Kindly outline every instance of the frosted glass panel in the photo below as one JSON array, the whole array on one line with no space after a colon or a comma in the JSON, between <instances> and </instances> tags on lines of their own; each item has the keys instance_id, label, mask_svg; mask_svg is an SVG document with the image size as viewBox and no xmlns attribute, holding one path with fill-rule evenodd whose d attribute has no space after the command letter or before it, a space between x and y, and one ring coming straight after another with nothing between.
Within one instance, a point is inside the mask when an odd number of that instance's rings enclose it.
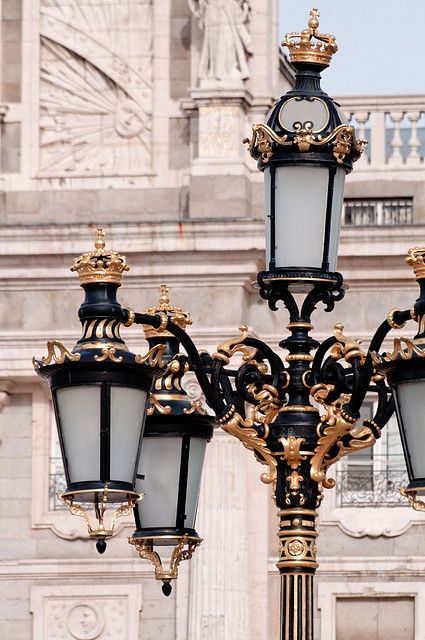
<instances>
[{"instance_id":1,"label":"frosted glass panel","mask_svg":"<svg viewBox=\"0 0 425 640\"><path fill-rule=\"evenodd\" d=\"M329 247L329 270L332 271L337 271L336 270L341 222L345 180L346 173L343 168L338 168L334 180L334 187L332 211L332 220Z\"/></svg>"},{"instance_id":2,"label":"frosted glass panel","mask_svg":"<svg viewBox=\"0 0 425 640\"><path fill-rule=\"evenodd\" d=\"M59 416L71 483L89 481L98 481L100 477L100 385L88 385L57 389L56 394Z\"/></svg>"},{"instance_id":3,"label":"frosted glass panel","mask_svg":"<svg viewBox=\"0 0 425 640\"><path fill-rule=\"evenodd\" d=\"M270 168L266 168L264 172L264 202L265 224L265 232L266 254L266 269L269 270L270 258L270 223L271 201L271 177Z\"/></svg>"},{"instance_id":4,"label":"frosted glass panel","mask_svg":"<svg viewBox=\"0 0 425 640\"><path fill-rule=\"evenodd\" d=\"M410 456L412 467L414 478L425 478L425 416L423 404L423 399L425 396L425 381L412 381L398 384L395 390L396 408L399 421L404 428L406 441Z\"/></svg>"},{"instance_id":5,"label":"frosted glass panel","mask_svg":"<svg viewBox=\"0 0 425 640\"><path fill-rule=\"evenodd\" d=\"M133 483L142 427L144 424L147 393L141 389L117 386L111 386L110 447L111 454L110 467L110 479L126 482Z\"/></svg>"},{"instance_id":6,"label":"frosted glass panel","mask_svg":"<svg viewBox=\"0 0 425 640\"><path fill-rule=\"evenodd\" d=\"M142 501L137 504L142 528L159 527L176 527L176 519L179 479L181 460L181 451L182 441L181 437L159 437L151 436L144 437L137 475L143 475L144 479L136 479L136 491L146 494Z\"/></svg>"},{"instance_id":7,"label":"frosted glass panel","mask_svg":"<svg viewBox=\"0 0 425 640\"><path fill-rule=\"evenodd\" d=\"M320 167L305 167L300 165L292 167L278 167L276 171L275 212L276 246L275 255L276 267L322 267L328 183L328 169Z\"/></svg>"},{"instance_id":8,"label":"frosted glass panel","mask_svg":"<svg viewBox=\"0 0 425 640\"><path fill-rule=\"evenodd\" d=\"M188 477L186 504L186 514L185 527L190 528L194 528L199 495L200 486L207 440L203 438L191 438L190 443L190 451Z\"/></svg>"}]
</instances>

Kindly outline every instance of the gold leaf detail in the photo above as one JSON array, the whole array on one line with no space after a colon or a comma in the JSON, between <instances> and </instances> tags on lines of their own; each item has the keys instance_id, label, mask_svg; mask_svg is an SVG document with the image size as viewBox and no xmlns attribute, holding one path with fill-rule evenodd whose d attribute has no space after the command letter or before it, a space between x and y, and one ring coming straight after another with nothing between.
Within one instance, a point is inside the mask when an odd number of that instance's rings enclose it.
<instances>
[{"instance_id":1,"label":"gold leaf detail","mask_svg":"<svg viewBox=\"0 0 425 640\"><path fill-rule=\"evenodd\" d=\"M224 431L238 438L247 449L254 451L258 460L262 463L269 466L269 473L263 473L260 477L263 483L269 484L275 481L277 476L277 462L264 439L259 437L255 428L253 427L254 423L252 419L244 419L241 415L236 412L230 412L231 416L226 419L222 419L220 423Z\"/></svg>"},{"instance_id":2,"label":"gold leaf detail","mask_svg":"<svg viewBox=\"0 0 425 640\"><path fill-rule=\"evenodd\" d=\"M164 367L165 365L163 358L163 356L166 350L166 344L157 344L149 350L147 354L143 355L138 354L135 358L135 363L140 364L146 363L153 368L155 366Z\"/></svg>"},{"instance_id":3,"label":"gold leaf detail","mask_svg":"<svg viewBox=\"0 0 425 640\"><path fill-rule=\"evenodd\" d=\"M390 362L399 358L403 360L410 360L413 356L415 354L420 357L425 357L425 349L420 347L423 343L419 342L403 337L395 337L393 344L393 352L388 352L381 355L375 352L372 353L372 358L374 365L378 365L384 362Z\"/></svg>"},{"instance_id":4,"label":"gold leaf detail","mask_svg":"<svg viewBox=\"0 0 425 640\"><path fill-rule=\"evenodd\" d=\"M241 335L237 337L232 338L225 342L220 344L217 348L217 352L212 355L214 359L222 360L227 365L228 365L232 356L239 352L243 354L242 360L245 362L253 362L253 359L258 351L257 349L243 344L243 341L248 337L248 327L242 324L239 328ZM255 360L255 364L258 365L258 364Z\"/></svg>"},{"instance_id":5,"label":"gold leaf detail","mask_svg":"<svg viewBox=\"0 0 425 640\"><path fill-rule=\"evenodd\" d=\"M168 405L165 406L160 403L156 395L152 394L150 394L149 398L149 402L150 402L152 406L148 408L147 413L148 416L153 415L155 408L160 414L164 415L167 415L171 413L171 407Z\"/></svg>"},{"instance_id":6,"label":"gold leaf detail","mask_svg":"<svg viewBox=\"0 0 425 640\"><path fill-rule=\"evenodd\" d=\"M327 469L345 455L354 450L358 450L372 446L375 442L375 438L370 428L365 425L361 430L355 431L356 420L352 419L344 412L343 405L349 400L349 396L343 395L339 400L327 403L327 397L334 388L332 384L316 384L311 391L312 397L325 408L325 412L321 417L321 423L326 423L322 436L318 424L318 442L311 460L311 478L326 488L333 488L336 480L326 477ZM348 446L344 446L341 439L345 436L351 436ZM331 452L336 446L336 453Z\"/></svg>"},{"instance_id":7,"label":"gold leaf detail","mask_svg":"<svg viewBox=\"0 0 425 640\"><path fill-rule=\"evenodd\" d=\"M197 401L193 400L192 402L191 400L191 408L187 408L183 409L183 413L187 415L190 415L194 413L198 413L202 415L206 415L208 413L203 409L201 401Z\"/></svg>"},{"instance_id":8,"label":"gold leaf detail","mask_svg":"<svg viewBox=\"0 0 425 640\"><path fill-rule=\"evenodd\" d=\"M109 358L112 362L119 363L123 361L123 357L121 356L115 356L116 350L116 349L112 347L102 348L102 356L97 355L93 356L96 361L101 362L105 361Z\"/></svg>"},{"instance_id":9,"label":"gold leaf detail","mask_svg":"<svg viewBox=\"0 0 425 640\"><path fill-rule=\"evenodd\" d=\"M73 361L79 361L81 357L80 353L71 353L61 342L54 340L47 342L47 348L48 352L46 356L42 358L43 365L49 365L52 361L58 364L63 364L66 359Z\"/></svg>"},{"instance_id":10,"label":"gold leaf detail","mask_svg":"<svg viewBox=\"0 0 425 640\"><path fill-rule=\"evenodd\" d=\"M348 364L354 357L359 357L361 364L364 364L367 354L360 347L363 341L356 339L351 339L346 337L343 333L344 325L339 323L334 326L334 334L338 341L330 350L330 355L333 359L338 360L344 358Z\"/></svg>"},{"instance_id":11,"label":"gold leaf detail","mask_svg":"<svg viewBox=\"0 0 425 640\"><path fill-rule=\"evenodd\" d=\"M302 455L300 451L300 447L305 440L304 438L298 438L291 435L286 438L282 436L279 440L283 446L284 452L281 456L282 460L286 461L291 469L296 470L300 466L301 462L307 459L306 455Z\"/></svg>"}]
</instances>

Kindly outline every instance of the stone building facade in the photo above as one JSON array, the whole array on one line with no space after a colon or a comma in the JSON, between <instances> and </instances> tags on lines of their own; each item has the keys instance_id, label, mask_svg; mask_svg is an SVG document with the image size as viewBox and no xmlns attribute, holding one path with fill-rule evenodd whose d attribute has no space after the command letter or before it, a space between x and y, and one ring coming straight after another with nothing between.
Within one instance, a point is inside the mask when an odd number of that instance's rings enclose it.
<instances>
[{"instance_id":1,"label":"stone building facade","mask_svg":"<svg viewBox=\"0 0 425 640\"><path fill-rule=\"evenodd\" d=\"M190 332L199 346L212 351L222 339L235 335L241 323L277 348L286 324L285 311L270 312L251 285L264 262L262 179L241 143L252 122L261 122L275 99L292 85L293 73L278 49L277 0L226 0L227 13L214 18L214 2L175 0L1 0L0 289L0 628L5 637L21 640L107 639L122 640L268 640L277 636L279 598L278 593L276 518L270 492L259 480L260 469L250 453L224 433L218 433L209 447L197 526L205 540L190 563L183 564L173 596L164 598L149 566L137 558L125 539L132 527L128 521L101 559L85 536L84 523L60 510L53 495L61 476L48 392L35 376L30 362L52 336L71 346L80 330L76 314L82 293L69 269L74 257L91 247L94 226L104 225L109 246L125 253L131 269L120 292L121 303L140 310L157 303L159 283L168 282L173 302L190 310L194 322ZM425 624L424 517L399 504L394 486L404 474L394 431L376 452L336 470L341 490L327 492L321 513L316 634L323 640L420 640ZM344 323L347 333L368 339L391 307L408 308L416 296L414 278L402 260L408 248L425 241L424 95L340 98L360 134L370 139L369 151L348 180L339 266L351 288L332 314L315 313L316 337L325 338L337 321ZM130 345L143 347L143 337L129 328L125 336Z\"/></svg>"}]
</instances>

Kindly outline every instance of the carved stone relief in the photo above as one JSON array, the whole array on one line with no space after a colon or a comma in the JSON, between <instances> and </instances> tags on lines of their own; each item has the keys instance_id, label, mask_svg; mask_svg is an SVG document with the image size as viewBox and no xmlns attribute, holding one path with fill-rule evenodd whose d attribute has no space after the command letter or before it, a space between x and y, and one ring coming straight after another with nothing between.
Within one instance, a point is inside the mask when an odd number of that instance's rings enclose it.
<instances>
[{"instance_id":1,"label":"carved stone relief","mask_svg":"<svg viewBox=\"0 0 425 640\"><path fill-rule=\"evenodd\" d=\"M141 606L140 587L133 585L120 586L116 585L74 585L67 587L32 587L31 607L34 615L34 640L134 640L138 639L139 613Z\"/></svg>"},{"instance_id":2,"label":"carved stone relief","mask_svg":"<svg viewBox=\"0 0 425 640\"><path fill-rule=\"evenodd\" d=\"M78 0L41 0L40 151L39 172L42 177L140 175L148 172L151 168L153 12L152 0L92 0L85 2Z\"/></svg>"},{"instance_id":3,"label":"carved stone relief","mask_svg":"<svg viewBox=\"0 0 425 640\"><path fill-rule=\"evenodd\" d=\"M247 26L250 10L250 4L248 0L188 0L189 6L192 12L198 19L200 28L203 32L202 48L199 66L199 77L202 87L208 81L228 86L237 84L249 78L248 56L251 52L251 38Z\"/></svg>"}]
</instances>

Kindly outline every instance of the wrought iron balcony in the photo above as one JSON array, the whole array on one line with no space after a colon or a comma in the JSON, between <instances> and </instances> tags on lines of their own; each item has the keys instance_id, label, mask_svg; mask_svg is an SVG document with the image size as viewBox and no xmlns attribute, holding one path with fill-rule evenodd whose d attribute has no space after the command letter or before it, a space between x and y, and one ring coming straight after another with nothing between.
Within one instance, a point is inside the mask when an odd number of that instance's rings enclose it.
<instances>
[{"instance_id":1,"label":"wrought iron balcony","mask_svg":"<svg viewBox=\"0 0 425 640\"><path fill-rule=\"evenodd\" d=\"M336 498L337 507L366 507L370 508L391 507L403 507L407 506L406 500L400 495L400 489L408 483L408 478L406 470L394 470L390 469L379 471L375 471L370 468L353 468L349 469L341 469L337 471Z\"/></svg>"}]
</instances>

